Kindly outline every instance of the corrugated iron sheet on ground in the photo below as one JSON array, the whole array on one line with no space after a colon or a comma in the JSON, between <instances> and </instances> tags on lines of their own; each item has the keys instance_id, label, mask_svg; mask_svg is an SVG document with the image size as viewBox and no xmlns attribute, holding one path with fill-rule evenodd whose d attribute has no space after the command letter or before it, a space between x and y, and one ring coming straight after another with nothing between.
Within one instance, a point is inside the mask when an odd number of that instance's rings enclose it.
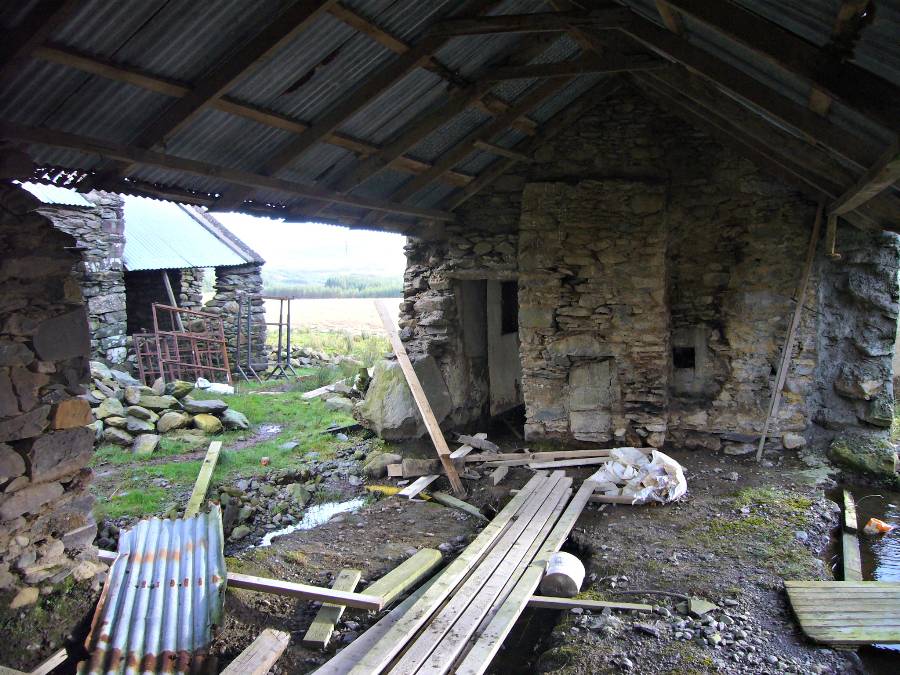
<instances>
[{"instance_id":1,"label":"corrugated iron sheet on ground","mask_svg":"<svg viewBox=\"0 0 900 675\"><path fill-rule=\"evenodd\" d=\"M173 520L154 518L142 521L120 536L117 560L112 563L95 615L87 646L92 656L78 669L81 675L156 673L202 673L214 629L221 624L226 580L221 514L217 505L209 513L186 519Z\"/></svg>"}]
</instances>

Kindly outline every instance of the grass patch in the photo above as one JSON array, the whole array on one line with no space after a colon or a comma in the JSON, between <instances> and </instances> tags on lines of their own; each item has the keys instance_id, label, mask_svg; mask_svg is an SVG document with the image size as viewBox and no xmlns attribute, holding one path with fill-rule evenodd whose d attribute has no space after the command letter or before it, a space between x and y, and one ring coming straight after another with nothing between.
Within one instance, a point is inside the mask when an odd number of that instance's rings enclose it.
<instances>
[{"instance_id":1,"label":"grass patch","mask_svg":"<svg viewBox=\"0 0 900 675\"><path fill-rule=\"evenodd\" d=\"M348 331L326 331L298 328L292 328L291 335L292 346L305 347L313 350L322 352L331 357L342 355L348 355L361 362L367 367L371 367L375 361L382 358L392 350L387 337L379 334L369 333L354 334ZM273 345L277 336L270 333L269 340Z\"/></svg>"},{"instance_id":2,"label":"grass patch","mask_svg":"<svg viewBox=\"0 0 900 675\"><path fill-rule=\"evenodd\" d=\"M116 518L126 516L141 517L147 514L160 514L166 511L173 505L170 500L170 496L164 489L153 486L142 485L129 480L125 489L119 492L115 492L108 498L98 498L94 508L95 517L98 521L107 518Z\"/></svg>"}]
</instances>

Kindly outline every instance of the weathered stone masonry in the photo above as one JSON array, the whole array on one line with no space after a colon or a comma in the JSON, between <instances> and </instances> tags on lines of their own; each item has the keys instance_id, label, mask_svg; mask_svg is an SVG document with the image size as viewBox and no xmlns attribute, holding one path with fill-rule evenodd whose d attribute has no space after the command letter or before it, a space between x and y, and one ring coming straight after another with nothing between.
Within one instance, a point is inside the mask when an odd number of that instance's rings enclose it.
<instances>
[{"instance_id":1,"label":"weathered stone masonry","mask_svg":"<svg viewBox=\"0 0 900 675\"><path fill-rule=\"evenodd\" d=\"M465 351L458 327L459 297L453 277L501 273L519 279L519 327L528 437L660 446L667 441L683 446L748 452L761 430L815 212L816 205L630 89L621 91L536 152L536 162L503 179L459 209L459 223L435 241L410 240L402 320L403 336L411 350L436 357L456 408L448 421L459 425L484 413L484 386ZM819 250L779 414L772 430L773 442L794 448L818 434L850 430L879 433L891 415L890 355L897 317L897 237L890 234L866 234L841 225L838 241L847 253L842 261L829 261ZM519 251L498 261L493 250L498 241Z\"/></svg>"},{"instance_id":2,"label":"weathered stone masonry","mask_svg":"<svg viewBox=\"0 0 900 675\"><path fill-rule=\"evenodd\" d=\"M12 608L36 601L40 586L55 584L73 575L77 581L92 578L99 568L92 543L97 529L91 513L93 498L86 490L92 472L86 467L93 451L94 431L85 425L93 421L87 401L77 398L87 380L90 337L83 298L71 271L79 262L72 237L56 229L38 210L39 204L30 194L13 185L0 186L0 246L4 252L0 273L3 292L0 296L0 590Z\"/></svg>"}]
</instances>

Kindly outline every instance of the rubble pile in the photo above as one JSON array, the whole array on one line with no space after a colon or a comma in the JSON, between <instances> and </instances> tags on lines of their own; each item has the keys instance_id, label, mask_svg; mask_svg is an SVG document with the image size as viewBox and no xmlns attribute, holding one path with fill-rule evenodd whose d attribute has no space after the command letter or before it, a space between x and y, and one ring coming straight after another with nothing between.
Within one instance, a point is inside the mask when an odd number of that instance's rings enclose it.
<instances>
[{"instance_id":1,"label":"rubble pile","mask_svg":"<svg viewBox=\"0 0 900 675\"><path fill-rule=\"evenodd\" d=\"M160 378L149 388L125 372L109 368L100 362L91 361L91 383L88 392L82 396L90 403L95 420L90 426L94 429L98 441L131 448L135 454L150 454L156 449L163 434L186 440L196 440L202 436L218 434L224 430L249 429L249 422L244 414L230 408L224 401L195 399L191 395L195 387L193 383L178 380L166 383Z\"/></svg>"}]
</instances>

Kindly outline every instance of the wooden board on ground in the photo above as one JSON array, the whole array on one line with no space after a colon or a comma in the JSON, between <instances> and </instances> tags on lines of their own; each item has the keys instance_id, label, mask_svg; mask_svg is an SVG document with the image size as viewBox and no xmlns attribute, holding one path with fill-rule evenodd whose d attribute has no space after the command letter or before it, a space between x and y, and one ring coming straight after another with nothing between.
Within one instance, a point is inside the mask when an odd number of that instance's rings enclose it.
<instances>
[{"instance_id":1,"label":"wooden board on ground","mask_svg":"<svg viewBox=\"0 0 900 675\"><path fill-rule=\"evenodd\" d=\"M493 486L497 486L506 476L510 468L503 466L496 468L490 475L490 479Z\"/></svg>"},{"instance_id":2,"label":"wooden board on ground","mask_svg":"<svg viewBox=\"0 0 900 675\"><path fill-rule=\"evenodd\" d=\"M790 603L805 634L814 641L831 645L900 644L900 582L830 581L784 581Z\"/></svg>"},{"instance_id":3,"label":"wooden board on ground","mask_svg":"<svg viewBox=\"0 0 900 675\"><path fill-rule=\"evenodd\" d=\"M440 477L439 475L427 475L419 478L411 484L396 494L411 499L415 497L425 489L432 483Z\"/></svg>"},{"instance_id":4,"label":"wooden board on ground","mask_svg":"<svg viewBox=\"0 0 900 675\"><path fill-rule=\"evenodd\" d=\"M842 557L843 577L845 581L863 581L861 554L859 542L856 534L858 525L856 507L852 494L848 490L843 490L844 513L842 537Z\"/></svg>"},{"instance_id":5,"label":"wooden board on ground","mask_svg":"<svg viewBox=\"0 0 900 675\"><path fill-rule=\"evenodd\" d=\"M590 503L611 504L634 505L635 497L624 495L614 495L596 494L591 496Z\"/></svg>"},{"instance_id":6,"label":"wooden board on ground","mask_svg":"<svg viewBox=\"0 0 900 675\"><path fill-rule=\"evenodd\" d=\"M336 590L332 589L232 572L227 572L227 588L232 589L243 589L311 600L315 600L375 611L380 610L384 605L381 597L365 594Z\"/></svg>"},{"instance_id":7,"label":"wooden board on ground","mask_svg":"<svg viewBox=\"0 0 900 675\"><path fill-rule=\"evenodd\" d=\"M468 445L480 450L491 453L499 453L500 449L498 445L488 440L487 439L487 435L483 433L479 433L473 436L465 435L459 435L457 440L461 443Z\"/></svg>"},{"instance_id":8,"label":"wooden board on ground","mask_svg":"<svg viewBox=\"0 0 900 675\"><path fill-rule=\"evenodd\" d=\"M198 514L205 498L222 446L222 442L218 441L211 442L202 464L190 498L184 513L184 518L190 518Z\"/></svg>"},{"instance_id":9,"label":"wooden board on ground","mask_svg":"<svg viewBox=\"0 0 900 675\"><path fill-rule=\"evenodd\" d=\"M553 461L539 462L533 462L528 465L533 469L547 469L571 467L585 466L602 464L610 461L610 457L594 457L590 458L579 458Z\"/></svg>"},{"instance_id":10,"label":"wooden board on ground","mask_svg":"<svg viewBox=\"0 0 900 675\"><path fill-rule=\"evenodd\" d=\"M488 520L476 507L466 502L441 492L432 492L431 497L434 501L450 508L456 509L466 513L484 521Z\"/></svg>"},{"instance_id":11,"label":"wooden board on ground","mask_svg":"<svg viewBox=\"0 0 900 675\"><path fill-rule=\"evenodd\" d=\"M405 347L399 337L390 314L383 302L377 301L376 306L397 358L428 432L454 492L461 496L465 496L466 492L450 457L451 453L416 373L406 351Z\"/></svg>"},{"instance_id":12,"label":"wooden board on ground","mask_svg":"<svg viewBox=\"0 0 900 675\"><path fill-rule=\"evenodd\" d=\"M456 460L467 456L474 448L470 445L463 445L454 451L450 455L451 459ZM488 434L481 432L476 434L475 433L475 437L481 439L486 439Z\"/></svg>"},{"instance_id":13,"label":"wooden board on ground","mask_svg":"<svg viewBox=\"0 0 900 675\"><path fill-rule=\"evenodd\" d=\"M303 639L304 644L324 649L327 646L336 624L340 619L346 606L325 602L319 610ZM347 591L354 591L362 575L361 570L351 569L344 569L339 572L332 586L332 590Z\"/></svg>"},{"instance_id":14,"label":"wooden board on ground","mask_svg":"<svg viewBox=\"0 0 900 675\"><path fill-rule=\"evenodd\" d=\"M290 633L267 628L221 672L221 675L264 675L270 671L287 647L290 641Z\"/></svg>"},{"instance_id":15,"label":"wooden board on ground","mask_svg":"<svg viewBox=\"0 0 900 675\"><path fill-rule=\"evenodd\" d=\"M848 490L844 490L843 493L844 515L844 530L851 532L856 532L858 528L858 520L855 502L851 494Z\"/></svg>"},{"instance_id":16,"label":"wooden board on ground","mask_svg":"<svg viewBox=\"0 0 900 675\"><path fill-rule=\"evenodd\" d=\"M384 608L391 605L394 601L425 578L431 575L440 565L442 561L442 555L438 550L426 548L419 551L365 589L366 594L382 598Z\"/></svg>"},{"instance_id":17,"label":"wooden board on ground","mask_svg":"<svg viewBox=\"0 0 900 675\"><path fill-rule=\"evenodd\" d=\"M633 611L652 612L652 606L647 604L589 600L587 599L568 598L534 595L528 601L528 607L563 610L570 610L574 608L601 611L606 608L623 611Z\"/></svg>"},{"instance_id":18,"label":"wooden board on ground","mask_svg":"<svg viewBox=\"0 0 900 675\"><path fill-rule=\"evenodd\" d=\"M553 461L566 459L608 457L611 453L607 449L595 449L593 450L559 451L533 452L523 450L518 452L498 453L481 453L466 455L465 462L484 462L510 460Z\"/></svg>"}]
</instances>

